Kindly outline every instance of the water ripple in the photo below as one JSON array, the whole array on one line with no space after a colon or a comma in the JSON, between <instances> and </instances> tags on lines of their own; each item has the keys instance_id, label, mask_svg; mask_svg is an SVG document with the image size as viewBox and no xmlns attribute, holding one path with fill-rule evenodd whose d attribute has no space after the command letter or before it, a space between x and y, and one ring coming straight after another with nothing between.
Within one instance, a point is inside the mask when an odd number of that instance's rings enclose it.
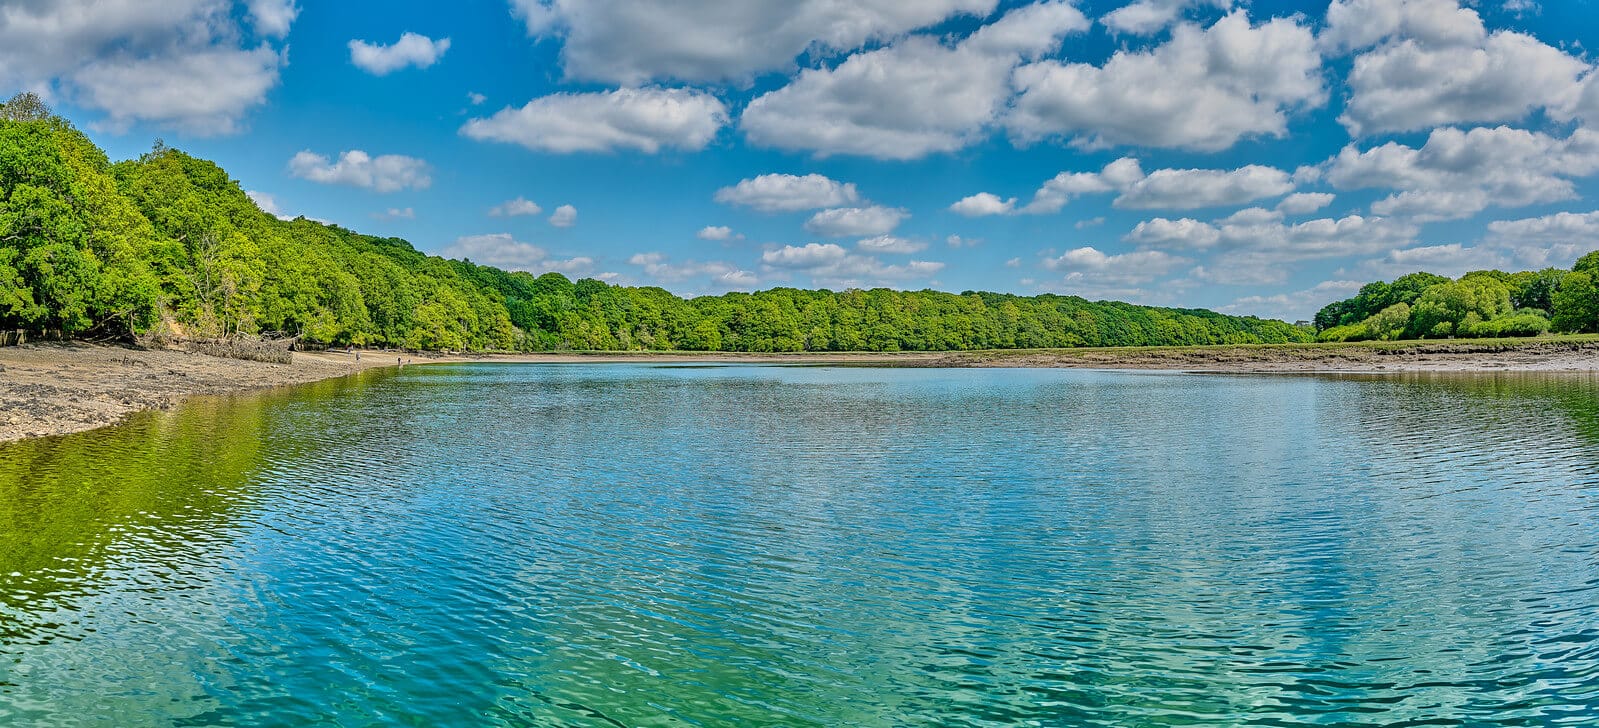
<instances>
[{"instance_id":1,"label":"water ripple","mask_svg":"<svg viewBox=\"0 0 1599 728\"><path fill-rule=\"evenodd\" d=\"M1083 372L463 365L374 374L261 397L207 399L100 432L0 446L0 723L8 725L952 725L1580 725L1599 711L1599 379L1578 376L1228 377Z\"/></svg>"}]
</instances>

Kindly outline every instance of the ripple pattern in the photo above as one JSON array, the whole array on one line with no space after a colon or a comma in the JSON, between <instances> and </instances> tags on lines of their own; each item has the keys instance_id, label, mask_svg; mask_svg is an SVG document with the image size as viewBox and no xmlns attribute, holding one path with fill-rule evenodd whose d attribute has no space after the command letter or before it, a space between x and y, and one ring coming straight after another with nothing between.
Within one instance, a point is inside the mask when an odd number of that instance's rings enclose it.
<instances>
[{"instance_id":1,"label":"ripple pattern","mask_svg":"<svg viewBox=\"0 0 1599 728\"><path fill-rule=\"evenodd\" d=\"M0 725L1011 726L1245 725L1256 726L1589 725L1599 713L1599 379L1577 375L1228 377L1070 371L588 365L464 365L405 368L263 396L201 400L109 430L0 446Z\"/></svg>"}]
</instances>

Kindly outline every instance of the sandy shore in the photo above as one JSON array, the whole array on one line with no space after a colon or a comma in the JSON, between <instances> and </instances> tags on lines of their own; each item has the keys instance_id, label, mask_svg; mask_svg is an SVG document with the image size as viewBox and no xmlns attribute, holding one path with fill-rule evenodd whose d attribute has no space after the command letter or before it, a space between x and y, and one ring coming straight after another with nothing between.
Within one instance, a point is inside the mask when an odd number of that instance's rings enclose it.
<instances>
[{"instance_id":1,"label":"sandy shore","mask_svg":"<svg viewBox=\"0 0 1599 728\"><path fill-rule=\"evenodd\" d=\"M546 363L749 363L921 367L1053 367L1211 372L1599 371L1599 337L1570 337L1551 340L1468 342L1401 342L1381 344L1180 347L920 353L764 354L716 353L629 353L429 356L403 355L416 364L471 361ZM216 394L311 382L396 364L396 354L365 352L360 361L342 351L295 354L293 364L275 364L220 358L174 350L145 350L86 344L59 344L0 348L0 441L88 430L118 422L134 411L167 408L189 395Z\"/></svg>"}]
</instances>

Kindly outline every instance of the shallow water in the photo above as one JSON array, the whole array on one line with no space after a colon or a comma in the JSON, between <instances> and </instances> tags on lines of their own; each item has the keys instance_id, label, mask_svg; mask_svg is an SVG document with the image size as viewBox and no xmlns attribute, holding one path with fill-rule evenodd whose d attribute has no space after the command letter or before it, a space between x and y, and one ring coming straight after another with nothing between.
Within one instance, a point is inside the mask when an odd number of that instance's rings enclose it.
<instances>
[{"instance_id":1,"label":"shallow water","mask_svg":"<svg viewBox=\"0 0 1599 728\"><path fill-rule=\"evenodd\" d=\"M1070 371L588 365L418 366L265 395L204 399L102 431L0 446L0 725L1131 725L1586 725L1599 716L1599 379L1584 376L1234 377Z\"/></svg>"}]
</instances>

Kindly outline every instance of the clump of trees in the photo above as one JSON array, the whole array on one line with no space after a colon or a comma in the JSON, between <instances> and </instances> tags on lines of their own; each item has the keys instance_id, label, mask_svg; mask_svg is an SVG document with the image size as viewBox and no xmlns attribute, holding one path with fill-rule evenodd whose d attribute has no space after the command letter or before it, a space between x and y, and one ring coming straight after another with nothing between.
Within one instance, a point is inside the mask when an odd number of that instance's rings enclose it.
<instances>
[{"instance_id":1,"label":"clump of trees","mask_svg":"<svg viewBox=\"0 0 1599 728\"><path fill-rule=\"evenodd\" d=\"M1474 271L1454 280L1426 273L1413 273L1392 281L1367 284L1354 297L1327 305L1316 314L1314 324L1320 341L1346 341L1465 337L1514 337L1535 336L1550 332L1599 332L1599 251L1580 258L1571 271L1556 268L1510 273L1496 270Z\"/></svg>"},{"instance_id":2,"label":"clump of trees","mask_svg":"<svg viewBox=\"0 0 1599 728\"><path fill-rule=\"evenodd\" d=\"M126 337L156 332L176 337L297 336L311 342L432 349L598 350L875 351L1296 342L1311 340L1311 331L1279 321L1228 316L1205 310L1155 308L1053 295L1028 297L980 292L779 289L682 299L661 288L616 286L549 273L538 276L425 255L403 240L369 236L302 218L285 222L262 212L219 166L160 144L138 159L112 163L87 137L26 93L0 106L0 329L53 330L80 337Z\"/></svg>"}]
</instances>

